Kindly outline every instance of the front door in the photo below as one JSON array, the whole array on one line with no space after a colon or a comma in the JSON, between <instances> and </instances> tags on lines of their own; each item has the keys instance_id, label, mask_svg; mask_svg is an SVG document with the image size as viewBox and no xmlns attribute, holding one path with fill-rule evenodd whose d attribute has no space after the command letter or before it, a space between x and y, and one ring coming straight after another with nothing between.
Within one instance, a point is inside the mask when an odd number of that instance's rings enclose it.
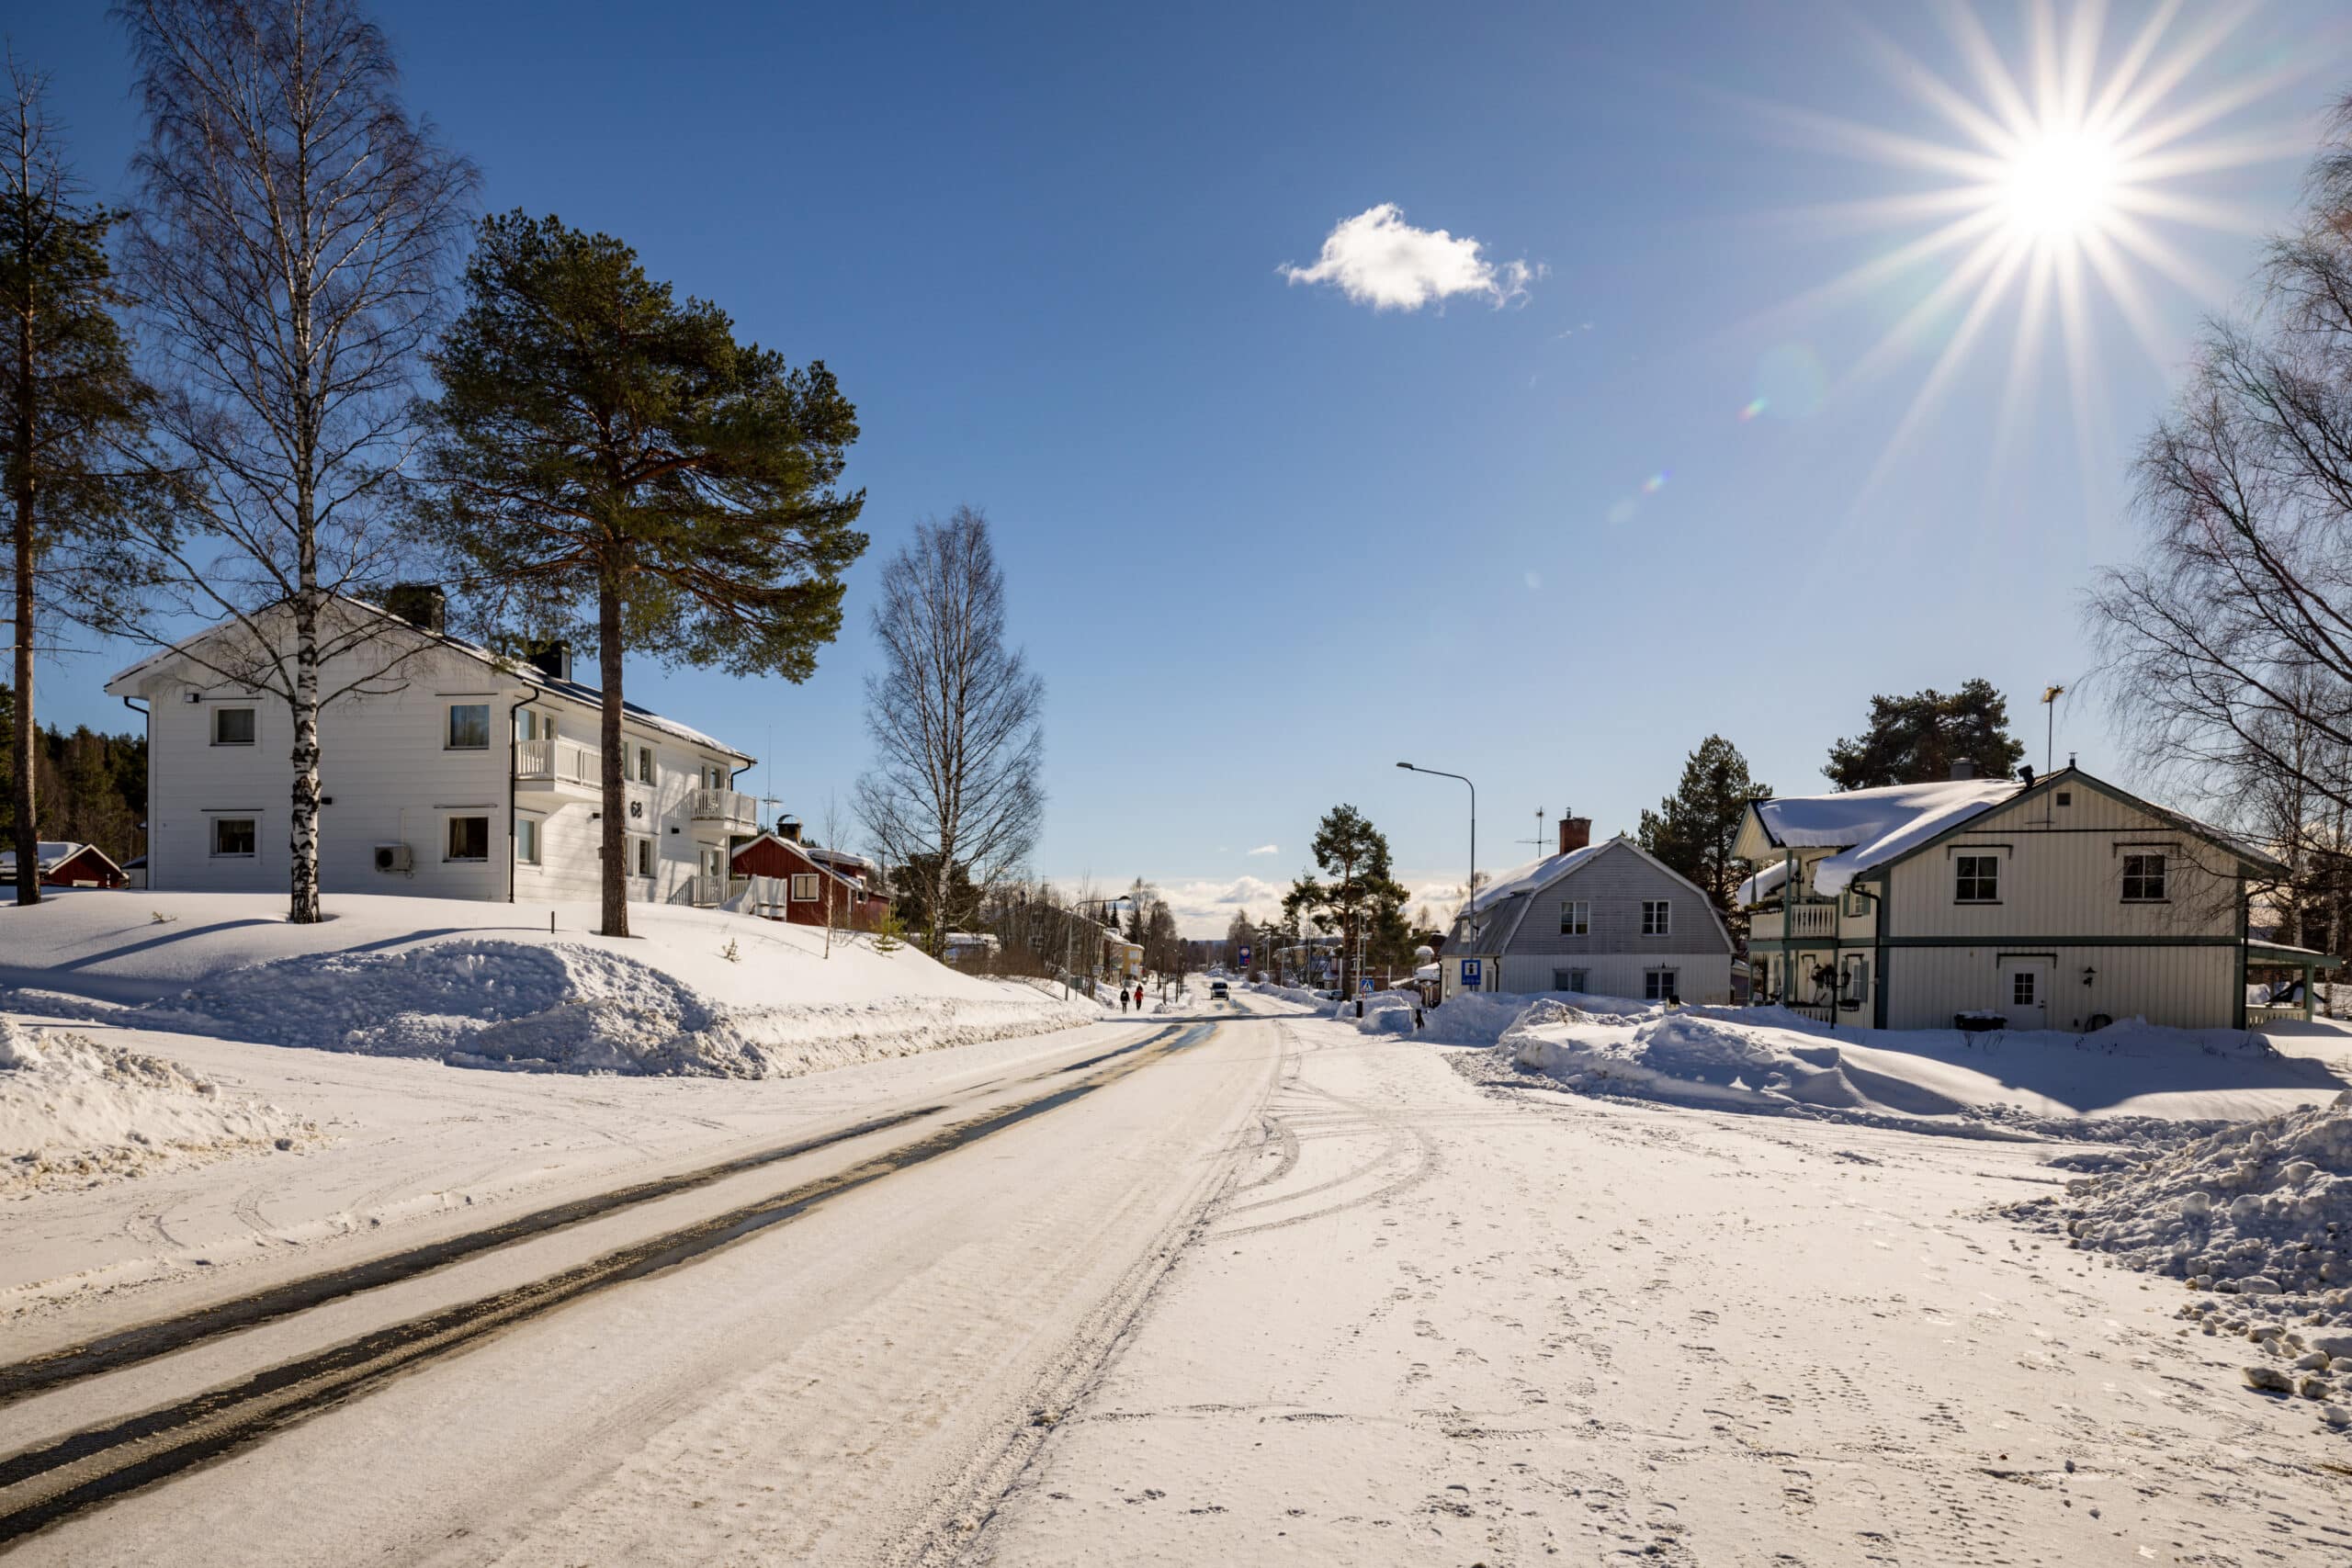
<instances>
[{"instance_id":1,"label":"front door","mask_svg":"<svg viewBox=\"0 0 2352 1568\"><path fill-rule=\"evenodd\" d=\"M1996 1010L2005 1015L2011 1030L2041 1030L2046 1028L2052 965L2048 959L2005 959L2001 966L2001 991Z\"/></svg>"}]
</instances>

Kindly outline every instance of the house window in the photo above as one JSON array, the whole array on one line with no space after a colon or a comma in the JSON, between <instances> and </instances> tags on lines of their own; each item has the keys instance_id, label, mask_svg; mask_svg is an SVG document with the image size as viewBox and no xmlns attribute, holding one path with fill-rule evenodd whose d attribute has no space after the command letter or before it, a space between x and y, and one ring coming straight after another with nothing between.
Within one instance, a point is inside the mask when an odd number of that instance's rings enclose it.
<instances>
[{"instance_id":1,"label":"house window","mask_svg":"<svg viewBox=\"0 0 2352 1568\"><path fill-rule=\"evenodd\" d=\"M2019 969L2012 975L2012 995L2011 1005L2018 1007L2030 1007L2036 1005L2036 976L2033 970Z\"/></svg>"},{"instance_id":2,"label":"house window","mask_svg":"<svg viewBox=\"0 0 2352 1568\"><path fill-rule=\"evenodd\" d=\"M1844 913L1847 917L1859 918L1865 916L1870 912L1869 901L1865 896L1850 890L1844 895Z\"/></svg>"},{"instance_id":3,"label":"house window","mask_svg":"<svg viewBox=\"0 0 2352 1568\"><path fill-rule=\"evenodd\" d=\"M1670 968L1655 968L1645 971L1645 999L1655 1001L1679 1001L1678 970Z\"/></svg>"},{"instance_id":4,"label":"house window","mask_svg":"<svg viewBox=\"0 0 2352 1568\"><path fill-rule=\"evenodd\" d=\"M448 708L447 750L487 750L490 737L490 708L488 704L455 704Z\"/></svg>"},{"instance_id":5,"label":"house window","mask_svg":"<svg viewBox=\"0 0 2352 1568\"><path fill-rule=\"evenodd\" d=\"M446 862L484 862L488 860L489 819L487 816L471 815L448 818Z\"/></svg>"},{"instance_id":6,"label":"house window","mask_svg":"<svg viewBox=\"0 0 2352 1568\"><path fill-rule=\"evenodd\" d=\"M2071 792L2063 790L2055 793L2055 802L2058 807L2071 807Z\"/></svg>"},{"instance_id":7,"label":"house window","mask_svg":"<svg viewBox=\"0 0 2352 1568\"><path fill-rule=\"evenodd\" d=\"M218 746L250 746L256 742L256 711L251 707L223 707L213 710L212 736L211 744Z\"/></svg>"},{"instance_id":8,"label":"house window","mask_svg":"<svg viewBox=\"0 0 2352 1568\"><path fill-rule=\"evenodd\" d=\"M1564 935L1584 936L1589 933L1589 901L1566 901L1561 905L1560 933Z\"/></svg>"},{"instance_id":9,"label":"house window","mask_svg":"<svg viewBox=\"0 0 2352 1568\"><path fill-rule=\"evenodd\" d=\"M2123 856L2122 899L2126 902L2162 902L2166 900L2166 856L2162 853L2131 853Z\"/></svg>"},{"instance_id":10,"label":"house window","mask_svg":"<svg viewBox=\"0 0 2352 1568\"><path fill-rule=\"evenodd\" d=\"M1870 997L1870 961L1867 957L1849 956L1845 961L1845 982L1843 993L1848 999L1867 1003Z\"/></svg>"},{"instance_id":11,"label":"house window","mask_svg":"<svg viewBox=\"0 0 2352 1568\"><path fill-rule=\"evenodd\" d=\"M651 747L640 746L636 749L636 781L642 784L650 784L654 782L654 754Z\"/></svg>"},{"instance_id":12,"label":"house window","mask_svg":"<svg viewBox=\"0 0 2352 1568\"><path fill-rule=\"evenodd\" d=\"M1580 968L1553 970L1553 990L1583 994L1589 991L1589 971Z\"/></svg>"},{"instance_id":13,"label":"house window","mask_svg":"<svg viewBox=\"0 0 2352 1568\"><path fill-rule=\"evenodd\" d=\"M1996 903L1999 901L1999 862L1996 856L1986 854L1955 856L1956 883L1955 901L1959 903Z\"/></svg>"},{"instance_id":14,"label":"house window","mask_svg":"<svg viewBox=\"0 0 2352 1568\"><path fill-rule=\"evenodd\" d=\"M557 734L556 719L552 714L542 714L537 710L526 707L515 710L516 737L519 740L553 739Z\"/></svg>"},{"instance_id":15,"label":"house window","mask_svg":"<svg viewBox=\"0 0 2352 1568\"><path fill-rule=\"evenodd\" d=\"M790 880L790 897L793 901L803 902L814 902L819 898L818 877L815 874L794 874Z\"/></svg>"},{"instance_id":16,"label":"house window","mask_svg":"<svg viewBox=\"0 0 2352 1568\"><path fill-rule=\"evenodd\" d=\"M1668 900L1642 900L1641 934L1646 938L1670 935L1670 905Z\"/></svg>"},{"instance_id":17,"label":"house window","mask_svg":"<svg viewBox=\"0 0 2352 1568\"><path fill-rule=\"evenodd\" d=\"M517 818L515 824L515 858L519 863L536 865L541 863L541 824L538 819L528 818Z\"/></svg>"},{"instance_id":18,"label":"house window","mask_svg":"<svg viewBox=\"0 0 2352 1568\"><path fill-rule=\"evenodd\" d=\"M249 817L215 817L210 819L210 853L213 858L253 858L256 852L256 819Z\"/></svg>"},{"instance_id":19,"label":"house window","mask_svg":"<svg viewBox=\"0 0 2352 1568\"><path fill-rule=\"evenodd\" d=\"M635 874L640 877L650 878L655 874L654 841L650 839L639 837L632 840Z\"/></svg>"}]
</instances>

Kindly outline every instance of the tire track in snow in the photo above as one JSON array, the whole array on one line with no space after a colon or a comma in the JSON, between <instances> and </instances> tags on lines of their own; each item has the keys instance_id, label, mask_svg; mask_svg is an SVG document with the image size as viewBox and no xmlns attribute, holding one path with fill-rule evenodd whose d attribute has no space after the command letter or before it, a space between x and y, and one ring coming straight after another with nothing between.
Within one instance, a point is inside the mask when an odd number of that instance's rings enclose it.
<instances>
[{"instance_id":1,"label":"tire track in snow","mask_svg":"<svg viewBox=\"0 0 2352 1568\"><path fill-rule=\"evenodd\" d=\"M1046 1094L953 1124L912 1142L759 1201L612 1251L544 1279L398 1323L108 1426L84 1429L0 1460L0 1545L199 1465L214 1462L326 1408L345 1404L400 1374L604 1289L676 1269L799 1217L831 1200L962 1148L1091 1094L1207 1037L1216 1024L1167 1029L1092 1062L1116 1058L1092 1075ZM936 1108L884 1119L894 1124ZM1065 1077L1074 1069L1062 1066L1037 1077Z\"/></svg>"}]
</instances>

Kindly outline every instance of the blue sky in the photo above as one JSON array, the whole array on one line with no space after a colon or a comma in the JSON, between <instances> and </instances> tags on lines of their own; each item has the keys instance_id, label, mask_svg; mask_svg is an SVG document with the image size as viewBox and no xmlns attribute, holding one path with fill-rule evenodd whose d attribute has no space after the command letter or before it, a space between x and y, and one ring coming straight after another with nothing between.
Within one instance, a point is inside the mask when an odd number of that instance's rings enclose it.
<instances>
[{"instance_id":1,"label":"blue sky","mask_svg":"<svg viewBox=\"0 0 2352 1568\"><path fill-rule=\"evenodd\" d=\"M2199 49L2215 7L2190 5L2141 69L2196 54L2143 122L2231 95L2175 145L2264 156L2149 178L2161 197L2229 211L2143 216L2170 267L2120 250L2136 313L2096 276L2019 360L2020 288L1991 300L1930 403L1905 416L1972 312L1962 246L1818 296L1950 218L1824 209L1948 188L1952 174L1810 116L1954 148L1967 140L1894 51L1981 104L1989 95L1936 9L1885 6L960 7L692 6L410 3L383 9L416 107L483 167L487 206L548 212L629 239L657 275L727 306L747 336L833 367L865 429L852 463L874 549L854 574L845 635L803 687L634 666L629 694L771 760L752 781L813 819L860 772L871 582L914 520L970 502L995 519L1019 635L1047 682L1050 809L1040 870L1170 886L1194 931L1220 929L1236 898L1266 913L1326 807L1349 800L1386 829L1408 882L1458 880L1465 856L1463 791L1392 767L1401 756L1478 779L1483 866L1525 859L1537 807L1629 829L1707 733L1725 733L1781 793L1815 789L1829 742L1859 728L1870 694L1992 679L2040 758L2041 686L2086 669L2079 596L2095 567L2129 552L2129 453L2171 394L2200 318L2239 303L2266 226L2287 221L2325 108L2352 85L2352 22L2334 0L2272 0ZM112 192L136 133L120 41L98 5L73 3L11 19L17 55L48 71L87 177ZM1492 281L1414 309L1376 309L1312 272L1334 227L1387 203L1419 231L1400 276ZM122 649L44 666L44 716L119 728L125 715L97 690ZM2128 778L2103 712L2062 705L2059 750ZM2029 14L1990 4L1977 13L1992 52L2025 70ZM2145 8L2118 6L2101 38L2093 88L2128 54ZM2078 323L2084 389L2070 375L2060 316Z\"/></svg>"}]
</instances>

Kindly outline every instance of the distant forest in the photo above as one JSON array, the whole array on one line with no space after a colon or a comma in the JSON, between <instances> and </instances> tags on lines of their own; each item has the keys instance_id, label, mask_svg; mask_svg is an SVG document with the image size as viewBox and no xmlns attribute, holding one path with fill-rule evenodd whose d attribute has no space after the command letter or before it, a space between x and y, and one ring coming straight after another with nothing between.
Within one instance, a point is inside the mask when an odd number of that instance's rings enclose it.
<instances>
[{"instance_id":1,"label":"distant forest","mask_svg":"<svg viewBox=\"0 0 2352 1568\"><path fill-rule=\"evenodd\" d=\"M93 843L119 863L144 852L148 772L147 744L142 734L103 734L81 726L69 732L51 726L40 730L36 765L37 829L40 839ZM6 763L0 779L14 778L14 691L0 686L0 758ZM16 827L12 790L0 789L0 848L12 843Z\"/></svg>"}]
</instances>

